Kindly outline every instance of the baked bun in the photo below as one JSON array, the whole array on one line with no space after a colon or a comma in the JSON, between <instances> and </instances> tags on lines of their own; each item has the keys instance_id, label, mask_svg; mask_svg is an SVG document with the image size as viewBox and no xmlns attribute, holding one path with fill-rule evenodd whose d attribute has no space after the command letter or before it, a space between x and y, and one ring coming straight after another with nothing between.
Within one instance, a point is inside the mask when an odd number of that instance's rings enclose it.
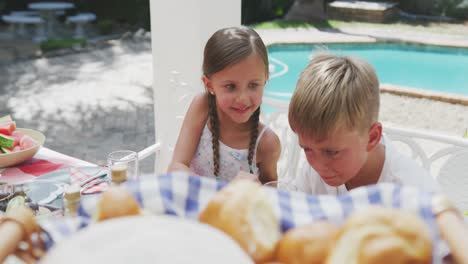
<instances>
[{"instance_id":1,"label":"baked bun","mask_svg":"<svg viewBox=\"0 0 468 264\"><path fill-rule=\"evenodd\" d=\"M415 215L405 211L378 207L373 207L365 210L357 212L350 216L343 226L334 249L326 262L330 264L355 263L365 264L390 263L394 264L401 263L431 263L432 259L432 245L430 236L424 222Z\"/></svg>"},{"instance_id":2,"label":"baked bun","mask_svg":"<svg viewBox=\"0 0 468 264\"><path fill-rule=\"evenodd\" d=\"M199 220L221 230L233 238L253 259L256 263L272 260L274 252L275 246L281 235L279 224L272 205L266 192L263 191L261 185L248 180L238 180L232 182L227 186L213 196L206 207L199 216Z\"/></svg>"},{"instance_id":3,"label":"baked bun","mask_svg":"<svg viewBox=\"0 0 468 264\"><path fill-rule=\"evenodd\" d=\"M304 263L311 264L320 264L324 263L330 251L333 247L337 238L339 229L334 225L330 223L321 221L302 226L289 230L278 243L276 251L276 260L285 264L300 264Z\"/></svg>"},{"instance_id":4,"label":"baked bun","mask_svg":"<svg viewBox=\"0 0 468 264\"><path fill-rule=\"evenodd\" d=\"M96 221L102 221L108 219L119 217L137 215L141 214L141 211L139 207L138 203L135 199L125 188L117 186L113 186L103 193L100 199L97 204L95 215Z\"/></svg>"}]
</instances>

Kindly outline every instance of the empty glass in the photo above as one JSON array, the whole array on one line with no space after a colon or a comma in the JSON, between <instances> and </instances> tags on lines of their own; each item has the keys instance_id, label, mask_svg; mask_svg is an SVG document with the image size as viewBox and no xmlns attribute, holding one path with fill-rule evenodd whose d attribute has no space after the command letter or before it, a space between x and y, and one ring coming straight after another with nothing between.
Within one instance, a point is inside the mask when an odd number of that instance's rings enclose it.
<instances>
[{"instance_id":1,"label":"empty glass","mask_svg":"<svg viewBox=\"0 0 468 264\"><path fill-rule=\"evenodd\" d=\"M285 181L272 181L265 183L264 186L275 188L279 190L286 191L297 191L298 189L294 182L290 181L289 182Z\"/></svg>"},{"instance_id":2,"label":"empty glass","mask_svg":"<svg viewBox=\"0 0 468 264\"><path fill-rule=\"evenodd\" d=\"M108 175L109 179L118 178L124 178L129 180L133 180L138 179L139 174L138 169L138 153L134 151L126 150L120 150L112 152L108 156L108 167L109 171Z\"/></svg>"}]
</instances>

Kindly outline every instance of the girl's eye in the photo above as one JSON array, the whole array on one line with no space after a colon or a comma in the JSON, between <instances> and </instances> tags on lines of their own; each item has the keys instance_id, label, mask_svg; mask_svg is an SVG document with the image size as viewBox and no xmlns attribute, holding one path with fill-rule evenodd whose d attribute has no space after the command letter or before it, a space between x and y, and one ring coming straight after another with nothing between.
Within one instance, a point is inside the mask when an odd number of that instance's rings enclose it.
<instances>
[{"instance_id":1,"label":"girl's eye","mask_svg":"<svg viewBox=\"0 0 468 264\"><path fill-rule=\"evenodd\" d=\"M226 83L225 88L230 89L234 89L235 87L235 85L233 84L227 84Z\"/></svg>"},{"instance_id":2,"label":"girl's eye","mask_svg":"<svg viewBox=\"0 0 468 264\"><path fill-rule=\"evenodd\" d=\"M258 83L249 83L249 88L256 88L260 85Z\"/></svg>"}]
</instances>

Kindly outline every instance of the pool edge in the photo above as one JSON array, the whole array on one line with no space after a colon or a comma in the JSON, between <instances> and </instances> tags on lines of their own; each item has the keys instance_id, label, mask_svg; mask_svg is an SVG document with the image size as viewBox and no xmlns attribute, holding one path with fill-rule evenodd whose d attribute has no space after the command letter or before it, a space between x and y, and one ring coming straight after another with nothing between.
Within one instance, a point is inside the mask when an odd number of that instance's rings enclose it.
<instances>
[{"instance_id":1,"label":"pool edge","mask_svg":"<svg viewBox=\"0 0 468 264\"><path fill-rule=\"evenodd\" d=\"M442 92L431 91L410 87L401 86L387 83L382 83L380 86L381 93L387 93L396 95L405 96L416 98L428 99L447 103L465 105L463 106L468 106L468 96L461 95Z\"/></svg>"}]
</instances>

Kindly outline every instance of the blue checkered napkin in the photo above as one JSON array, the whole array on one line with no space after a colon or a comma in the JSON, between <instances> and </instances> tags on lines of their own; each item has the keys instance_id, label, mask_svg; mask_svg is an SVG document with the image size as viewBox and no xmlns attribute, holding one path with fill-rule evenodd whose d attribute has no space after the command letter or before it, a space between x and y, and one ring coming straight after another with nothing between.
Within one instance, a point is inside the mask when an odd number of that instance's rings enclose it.
<instances>
[{"instance_id":1,"label":"blue checkered napkin","mask_svg":"<svg viewBox=\"0 0 468 264\"><path fill-rule=\"evenodd\" d=\"M280 222L282 231L317 220L327 220L339 225L343 223L347 216L354 211L362 209L372 205L377 205L388 207L403 208L417 213L426 223L430 230L435 246L436 260L440 260L444 252L431 209L431 194L409 187L403 187L392 184L380 184L355 189L347 194L338 197L325 195L321 196L312 196L296 192L291 193L265 187L271 199ZM181 173L173 173L156 177L143 178L139 181L129 182L125 185L137 199L141 206L146 211L153 214L168 214L195 220L213 195L226 184L205 177L193 176ZM75 230L86 226L94 211L99 196L84 196L79 211L81 217L72 224L62 222L60 228L53 226L59 223L41 226L48 231L51 238L55 242L70 234Z\"/></svg>"}]
</instances>

